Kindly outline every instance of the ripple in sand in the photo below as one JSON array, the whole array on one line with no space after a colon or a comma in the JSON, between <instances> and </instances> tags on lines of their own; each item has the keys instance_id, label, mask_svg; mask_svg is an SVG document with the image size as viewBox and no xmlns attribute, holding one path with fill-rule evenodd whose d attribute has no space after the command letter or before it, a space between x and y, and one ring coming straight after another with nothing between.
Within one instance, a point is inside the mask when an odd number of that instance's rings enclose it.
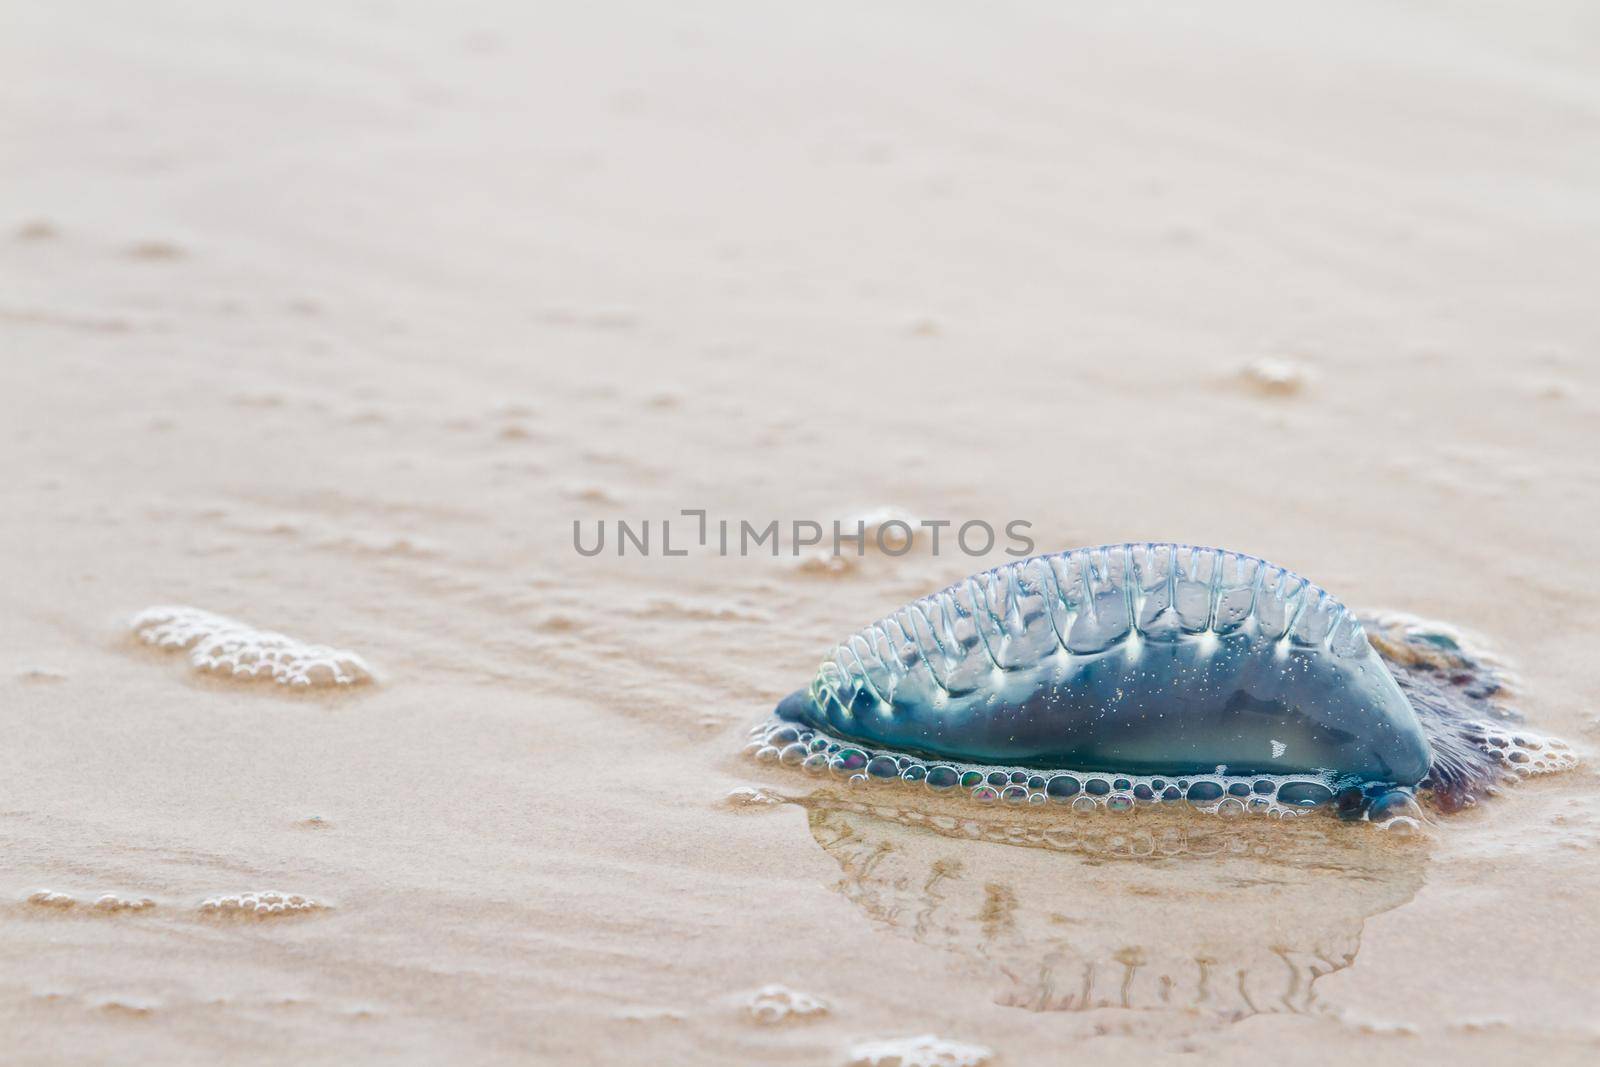
<instances>
[{"instance_id":1,"label":"ripple in sand","mask_svg":"<svg viewBox=\"0 0 1600 1067\"><path fill-rule=\"evenodd\" d=\"M187 253L182 247L173 242L158 240L147 240L134 243L126 247L123 252L127 258L149 261L170 261L185 258Z\"/></svg>"},{"instance_id":2,"label":"ripple in sand","mask_svg":"<svg viewBox=\"0 0 1600 1067\"><path fill-rule=\"evenodd\" d=\"M241 622L192 607L166 606L147 609L133 618L129 627L145 643L167 650L188 649L194 669L240 679L269 678L282 685L319 688L362 684L374 680L374 674L362 658L352 652L307 643L280 633L260 630Z\"/></svg>"},{"instance_id":3,"label":"ripple in sand","mask_svg":"<svg viewBox=\"0 0 1600 1067\"><path fill-rule=\"evenodd\" d=\"M124 1014L136 1016L145 1016L153 1013L159 1006L157 1002L134 997L112 996L91 1001L90 1006L99 1011L115 1014Z\"/></svg>"},{"instance_id":4,"label":"ripple in sand","mask_svg":"<svg viewBox=\"0 0 1600 1067\"><path fill-rule=\"evenodd\" d=\"M928 1034L915 1037L900 1038L859 1044L850 1049L848 1062L851 1067L981 1067L989 1061L993 1054L987 1047L959 1043Z\"/></svg>"},{"instance_id":5,"label":"ripple in sand","mask_svg":"<svg viewBox=\"0 0 1600 1067\"><path fill-rule=\"evenodd\" d=\"M912 513L888 506L873 509L839 522L836 538L832 529L818 533L824 543L815 549L796 544L789 558L791 567L803 574L826 577L844 577L856 572L868 556L904 557L929 537L929 531ZM936 546L938 535L935 531L931 540Z\"/></svg>"},{"instance_id":6,"label":"ripple in sand","mask_svg":"<svg viewBox=\"0 0 1600 1067\"><path fill-rule=\"evenodd\" d=\"M735 809L755 809L776 807L786 803L783 799L756 788L746 787L739 787L731 790L724 798L724 804Z\"/></svg>"},{"instance_id":7,"label":"ripple in sand","mask_svg":"<svg viewBox=\"0 0 1600 1067\"><path fill-rule=\"evenodd\" d=\"M196 909L203 915L219 917L261 919L315 912L325 910L331 906L298 894L287 894L276 891L260 891L207 898Z\"/></svg>"},{"instance_id":8,"label":"ripple in sand","mask_svg":"<svg viewBox=\"0 0 1600 1067\"><path fill-rule=\"evenodd\" d=\"M854 557L838 555L822 550L810 550L806 554L793 559L791 565L801 574L829 577L839 577L854 573L860 566Z\"/></svg>"},{"instance_id":9,"label":"ripple in sand","mask_svg":"<svg viewBox=\"0 0 1600 1067\"><path fill-rule=\"evenodd\" d=\"M923 531L919 520L909 512L890 506L884 506L859 514L843 525L848 536L859 535L862 548L869 552L874 551L893 556L902 555L914 547Z\"/></svg>"},{"instance_id":10,"label":"ripple in sand","mask_svg":"<svg viewBox=\"0 0 1600 1067\"><path fill-rule=\"evenodd\" d=\"M18 241L31 242L51 240L59 236L59 229L48 220L36 219L25 223L18 227L14 235Z\"/></svg>"},{"instance_id":11,"label":"ripple in sand","mask_svg":"<svg viewBox=\"0 0 1600 1067\"><path fill-rule=\"evenodd\" d=\"M1300 392L1309 384L1310 374L1303 365L1289 360L1276 358L1261 358L1247 365L1241 370L1240 375L1245 384L1259 393L1276 396L1289 396Z\"/></svg>"},{"instance_id":12,"label":"ripple in sand","mask_svg":"<svg viewBox=\"0 0 1600 1067\"><path fill-rule=\"evenodd\" d=\"M622 1022L643 1024L654 1023L681 1023L687 1021L687 1015L679 1010L655 1007L628 1007L612 1012L612 1018Z\"/></svg>"}]
</instances>

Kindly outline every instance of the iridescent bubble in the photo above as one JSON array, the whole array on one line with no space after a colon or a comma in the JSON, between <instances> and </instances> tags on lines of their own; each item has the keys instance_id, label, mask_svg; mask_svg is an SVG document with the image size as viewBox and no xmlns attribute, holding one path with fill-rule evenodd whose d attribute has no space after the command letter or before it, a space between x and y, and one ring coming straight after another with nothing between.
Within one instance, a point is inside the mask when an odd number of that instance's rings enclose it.
<instances>
[{"instance_id":1,"label":"iridescent bubble","mask_svg":"<svg viewBox=\"0 0 1600 1067\"><path fill-rule=\"evenodd\" d=\"M1408 819L1420 825L1423 817L1421 809L1412 795L1400 790L1394 790L1384 794L1371 803L1368 814L1369 819L1374 823L1382 825L1396 819Z\"/></svg>"},{"instance_id":2,"label":"iridescent bubble","mask_svg":"<svg viewBox=\"0 0 1600 1067\"><path fill-rule=\"evenodd\" d=\"M830 760L830 769L836 774L842 777L850 777L864 769L869 761L866 754L858 749L843 749Z\"/></svg>"},{"instance_id":3,"label":"iridescent bubble","mask_svg":"<svg viewBox=\"0 0 1600 1067\"><path fill-rule=\"evenodd\" d=\"M871 777L884 780L898 778L900 773L900 769L896 761L892 758L884 756L878 756L870 759L866 764L866 772Z\"/></svg>"},{"instance_id":4,"label":"iridescent bubble","mask_svg":"<svg viewBox=\"0 0 1600 1067\"><path fill-rule=\"evenodd\" d=\"M1070 775L1061 774L1050 777L1046 783L1045 790L1048 797L1055 801L1065 803L1078 793L1081 788L1081 784L1077 778Z\"/></svg>"},{"instance_id":5,"label":"iridescent bubble","mask_svg":"<svg viewBox=\"0 0 1600 1067\"><path fill-rule=\"evenodd\" d=\"M1293 808L1312 808L1328 803L1333 799L1333 791L1325 785L1313 782L1288 782L1279 787L1277 796L1280 803Z\"/></svg>"},{"instance_id":6,"label":"iridescent bubble","mask_svg":"<svg viewBox=\"0 0 1600 1067\"><path fill-rule=\"evenodd\" d=\"M1223 818L1236 818L1242 816L1246 813L1245 803L1236 796L1230 796L1220 801L1215 810L1217 815Z\"/></svg>"}]
</instances>

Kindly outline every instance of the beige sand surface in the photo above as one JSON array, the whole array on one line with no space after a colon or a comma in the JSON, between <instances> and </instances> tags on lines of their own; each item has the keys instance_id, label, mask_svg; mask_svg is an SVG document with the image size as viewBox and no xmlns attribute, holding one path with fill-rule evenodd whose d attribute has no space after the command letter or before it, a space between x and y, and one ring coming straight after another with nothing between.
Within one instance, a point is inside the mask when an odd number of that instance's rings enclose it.
<instances>
[{"instance_id":1,"label":"beige sand surface","mask_svg":"<svg viewBox=\"0 0 1600 1067\"><path fill-rule=\"evenodd\" d=\"M4 4L0 373L0 1062L844 1063L858 1043L926 1033L992 1050L992 1063L1594 1062L1600 1054L1600 782L1592 768L1528 784L1399 848L1355 832L1318 839L1256 826L1220 854L1138 863L942 836L822 794L801 805L727 802L739 787L804 795L811 783L737 757L744 728L806 677L829 640L988 561L919 550L827 574L772 558L580 558L570 524L708 508L713 517L842 519L888 506L935 518L1029 519L1040 551L1141 537L1227 545L1298 569L1359 606L1401 608L1475 628L1518 664L1539 727L1593 746L1600 581L1593 557L1600 475L1600 19L1591 3L861 4L412 5L369 0L312 4ZM380 681L348 692L233 681L134 641L128 618L163 604L189 605L360 655ZM744 1000L771 983L820 999L828 1009L764 1025ZM201 903L265 890L324 906L263 915Z\"/></svg>"}]
</instances>

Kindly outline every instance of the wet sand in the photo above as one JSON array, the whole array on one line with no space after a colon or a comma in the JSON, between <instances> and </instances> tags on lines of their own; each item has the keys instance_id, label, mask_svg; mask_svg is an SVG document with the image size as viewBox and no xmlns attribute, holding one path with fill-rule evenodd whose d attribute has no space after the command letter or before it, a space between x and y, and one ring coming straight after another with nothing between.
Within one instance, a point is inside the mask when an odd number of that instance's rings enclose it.
<instances>
[{"instance_id":1,"label":"wet sand","mask_svg":"<svg viewBox=\"0 0 1600 1067\"><path fill-rule=\"evenodd\" d=\"M555 12L359 5L11 6L0 46L14 89L7 106L0 320L0 1056L10 1062L490 1061L845 1064L867 1043L930 1033L1006 1064L1115 1061L1581 1063L1600 1055L1591 991L1600 975L1600 781L1593 767L1529 782L1398 845L1335 826L1184 830L1197 845L1132 859L1103 835L1069 850L961 838L905 818L903 801L839 793L738 756L745 729L806 679L828 643L901 603L1007 556L874 552L838 568L768 557L579 555L572 522L660 519L703 507L713 519L845 521L886 508L935 519L1027 520L1039 551L1149 537L1222 545L1293 567L1361 609L1402 609L1474 629L1516 665L1530 722L1591 751L1600 579L1589 562L1600 494L1600 330L1592 290L1600 260L1600 25L1582 3L1513 9L1235 4L1205 11L818 5L759 13L729 4ZM358 657L376 679L348 686L237 679L139 641L129 619L159 605L186 605Z\"/></svg>"}]
</instances>

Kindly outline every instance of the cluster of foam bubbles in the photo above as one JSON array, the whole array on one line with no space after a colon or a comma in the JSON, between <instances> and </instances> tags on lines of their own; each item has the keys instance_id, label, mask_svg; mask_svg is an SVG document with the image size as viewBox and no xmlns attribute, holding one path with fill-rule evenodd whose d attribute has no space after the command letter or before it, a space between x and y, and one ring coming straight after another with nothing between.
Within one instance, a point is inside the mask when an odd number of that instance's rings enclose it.
<instances>
[{"instance_id":1,"label":"cluster of foam bubbles","mask_svg":"<svg viewBox=\"0 0 1600 1067\"><path fill-rule=\"evenodd\" d=\"M260 891L205 899L197 908L202 914L219 916L263 918L273 916L305 913L322 910L329 906L299 894L287 894L276 891Z\"/></svg>"},{"instance_id":2,"label":"cluster of foam bubbles","mask_svg":"<svg viewBox=\"0 0 1600 1067\"><path fill-rule=\"evenodd\" d=\"M1505 724L1474 723L1475 727L1482 731L1484 750L1499 759L1506 770L1520 778L1571 770L1577 767L1580 761L1577 755L1566 742L1556 738L1523 730L1508 731Z\"/></svg>"},{"instance_id":3,"label":"cluster of foam bubbles","mask_svg":"<svg viewBox=\"0 0 1600 1067\"><path fill-rule=\"evenodd\" d=\"M155 907L155 901L147 897L122 897L113 893L105 893L96 899L93 906L97 911L111 913L148 910Z\"/></svg>"},{"instance_id":4,"label":"cluster of foam bubbles","mask_svg":"<svg viewBox=\"0 0 1600 1067\"><path fill-rule=\"evenodd\" d=\"M767 1025L775 1025L825 1014L829 1011L829 1005L820 998L776 984L770 984L757 989L746 998L744 1004L746 1012L757 1022Z\"/></svg>"},{"instance_id":5,"label":"cluster of foam bubbles","mask_svg":"<svg viewBox=\"0 0 1600 1067\"><path fill-rule=\"evenodd\" d=\"M850 1067L980 1067L989 1062L994 1053L986 1047L956 1042L930 1034L917 1036L877 1041L858 1044L850 1049L848 1061Z\"/></svg>"},{"instance_id":6,"label":"cluster of foam bubbles","mask_svg":"<svg viewBox=\"0 0 1600 1067\"><path fill-rule=\"evenodd\" d=\"M111 913L146 910L155 907L155 901L146 897L122 897L114 893L105 893L94 901L92 907L97 911L103 913ZM27 903L37 906L64 910L76 907L78 900L70 894L43 889L39 889L26 898Z\"/></svg>"},{"instance_id":7,"label":"cluster of foam bubbles","mask_svg":"<svg viewBox=\"0 0 1600 1067\"><path fill-rule=\"evenodd\" d=\"M372 681L374 674L360 656L348 651L310 644L280 633L259 630L247 624L197 608L181 606L163 606L147 609L131 619L131 630L144 642L166 650L190 649L190 661L195 669L241 679L269 678L278 683L296 687L348 686Z\"/></svg>"},{"instance_id":8,"label":"cluster of foam bubbles","mask_svg":"<svg viewBox=\"0 0 1600 1067\"><path fill-rule=\"evenodd\" d=\"M1477 636L1453 626L1406 613L1386 611L1371 614L1364 619L1370 638L1411 702L1434 748L1434 763L1424 784L1435 806L1449 812L1474 805L1480 794L1493 795L1499 786L1536 776L1573 770L1580 762L1578 754L1565 741L1525 728L1522 714L1512 705L1519 683L1502 659Z\"/></svg>"},{"instance_id":9,"label":"cluster of foam bubbles","mask_svg":"<svg viewBox=\"0 0 1600 1067\"><path fill-rule=\"evenodd\" d=\"M861 787L873 783L898 783L950 795L966 795L977 803L1025 806L1065 805L1078 812L1128 813L1141 806L1183 804L1195 810L1225 818L1254 814L1279 819L1293 818L1332 805L1337 795L1332 782L1317 776L1234 776L1219 774L1150 776L1014 767L980 767L924 760L906 754L860 746L774 717L753 727L745 752L758 761L797 766L818 776L826 775ZM1408 792L1395 790L1386 795L1383 808L1375 810L1373 820L1396 829L1415 829L1421 822L1420 810Z\"/></svg>"}]
</instances>

